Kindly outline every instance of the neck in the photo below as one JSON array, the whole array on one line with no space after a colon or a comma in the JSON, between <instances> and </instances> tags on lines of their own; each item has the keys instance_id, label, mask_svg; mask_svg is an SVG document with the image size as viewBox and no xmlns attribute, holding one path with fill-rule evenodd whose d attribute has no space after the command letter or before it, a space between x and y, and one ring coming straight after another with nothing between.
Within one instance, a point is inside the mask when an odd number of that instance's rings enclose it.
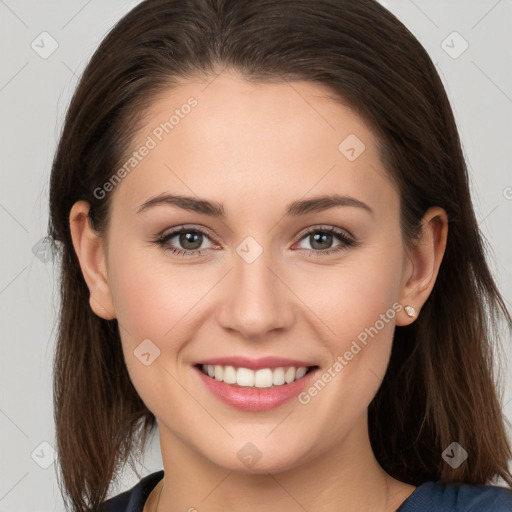
<instances>
[{"instance_id":1,"label":"neck","mask_svg":"<svg viewBox=\"0 0 512 512\"><path fill-rule=\"evenodd\" d=\"M365 510L376 512L393 512L415 488L404 484L387 475L375 458L368 438L367 419L365 414L350 433L331 450L312 457L305 457L303 461L291 468L277 472L262 470L257 473L241 472L216 465L176 437L159 423L160 442L165 476L163 489L157 511L172 512L182 510L207 509L211 512L219 512L234 508L240 512L256 512L263 508L269 512L294 512L300 509L316 512L338 512L342 504L344 512L358 512Z\"/></svg>"}]
</instances>

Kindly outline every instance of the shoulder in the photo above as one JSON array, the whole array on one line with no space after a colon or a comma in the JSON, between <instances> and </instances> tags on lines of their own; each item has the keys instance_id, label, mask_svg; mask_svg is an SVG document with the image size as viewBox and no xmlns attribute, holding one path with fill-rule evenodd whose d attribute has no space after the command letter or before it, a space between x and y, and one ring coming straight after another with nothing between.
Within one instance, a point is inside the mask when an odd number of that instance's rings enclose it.
<instances>
[{"instance_id":1,"label":"shoulder","mask_svg":"<svg viewBox=\"0 0 512 512\"><path fill-rule=\"evenodd\" d=\"M132 488L105 501L97 512L142 512L146 500L148 496L164 475L164 471L160 470L144 477L136 484Z\"/></svg>"},{"instance_id":2,"label":"shoulder","mask_svg":"<svg viewBox=\"0 0 512 512\"><path fill-rule=\"evenodd\" d=\"M485 486L459 485L457 495L457 503L460 503L462 507L461 510L467 510L473 512L481 510L491 510L494 512L512 512L512 491L503 487L489 486Z\"/></svg>"},{"instance_id":3,"label":"shoulder","mask_svg":"<svg viewBox=\"0 0 512 512\"><path fill-rule=\"evenodd\" d=\"M417 488L402 505L397 512L476 512L484 511L507 512L512 512L512 491L506 488L488 485L474 485L459 483L444 483L439 480L425 482Z\"/></svg>"}]
</instances>

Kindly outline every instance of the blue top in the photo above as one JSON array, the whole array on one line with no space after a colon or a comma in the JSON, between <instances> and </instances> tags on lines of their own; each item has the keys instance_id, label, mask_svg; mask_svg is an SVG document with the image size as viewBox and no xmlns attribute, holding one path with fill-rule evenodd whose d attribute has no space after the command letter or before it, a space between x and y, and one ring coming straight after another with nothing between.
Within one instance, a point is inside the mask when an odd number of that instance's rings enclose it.
<instances>
[{"instance_id":1,"label":"blue top","mask_svg":"<svg viewBox=\"0 0 512 512\"><path fill-rule=\"evenodd\" d=\"M418 486L408 498L401 505L396 512L512 512L512 491L501 487L489 486L477 486L465 484L444 484L439 481L429 481ZM104 502L100 512L142 512L144 504L152 490L164 476L164 471L160 470L146 476L130 489Z\"/></svg>"}]
</instances>

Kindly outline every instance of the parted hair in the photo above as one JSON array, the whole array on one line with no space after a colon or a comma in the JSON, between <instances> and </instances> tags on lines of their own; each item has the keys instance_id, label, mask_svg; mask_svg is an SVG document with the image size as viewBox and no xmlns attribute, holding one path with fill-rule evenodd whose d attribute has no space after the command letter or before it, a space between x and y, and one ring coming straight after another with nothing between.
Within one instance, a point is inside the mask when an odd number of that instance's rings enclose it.
<instances>
[{"instance_id":1,"label":"parted hair","mask_svg":"<svg viewBox=\"0 0 512 512\"><path fill-rule=\"evenodd\" d=\"M59 487L69 509L78 512L97 509L125 465L141 454L157 422L132 386L123 356L118 323L95 316L89 305L89 293L72 244L69 222L70 209L78 199L90 203L90 221L99 234L106 236L112 193L101 199L94 194L126 159L145 114L157 95L191 76L213 76L223 69L237 70L247 80L257 83L305 80L326 86L335 98L354 109L375 133L382 164L400 192L400 225L403 239L409 246L417 240L422 216L430 206L440 206L447 212L449 223L447 244L436 282L418 318L409 326L396 326L388 370L368 410L370 440L378 462L392 477L416 486L428 480L482 484L501 478L512 487L510 468L511 450L500 401L500 376L494 349L512 321L488 266L488 247L477 223L470 195L468 171L451 105L435 67L422 45L392 13L373 0L144 0L129 12L110 30L91 58L80 79L65 118L51 172L49 234L60 257L60 306L54 365L54 407ZM440 455L455 440L469 452L466 462L454 469Z\"/></svg>"}]
</instances>

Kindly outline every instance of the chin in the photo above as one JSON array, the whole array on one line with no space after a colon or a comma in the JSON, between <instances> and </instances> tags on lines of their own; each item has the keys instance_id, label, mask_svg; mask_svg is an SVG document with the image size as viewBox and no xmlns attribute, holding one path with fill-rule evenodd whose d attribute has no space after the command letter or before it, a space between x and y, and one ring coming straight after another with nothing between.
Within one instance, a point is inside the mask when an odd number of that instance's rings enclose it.
<instances>
[{"instance_id":1,"label":"chin","mask_svg":"<svg viewBox=\"0 0 512 512\"><path fill-rule=\"evenodd\" d=\"M273 474L287 471L295 468L305 461L306 454L304 451L304 443L302 443L300 452L293 446L277 446L268 440L263 438L260 443L254 436L252 442L248 441L241 443L233 443L237 446L231 446L219 453L203 453L203 456L209 459L211 463L231 471L244 474Z\"/></svg>"}]
</instances>

